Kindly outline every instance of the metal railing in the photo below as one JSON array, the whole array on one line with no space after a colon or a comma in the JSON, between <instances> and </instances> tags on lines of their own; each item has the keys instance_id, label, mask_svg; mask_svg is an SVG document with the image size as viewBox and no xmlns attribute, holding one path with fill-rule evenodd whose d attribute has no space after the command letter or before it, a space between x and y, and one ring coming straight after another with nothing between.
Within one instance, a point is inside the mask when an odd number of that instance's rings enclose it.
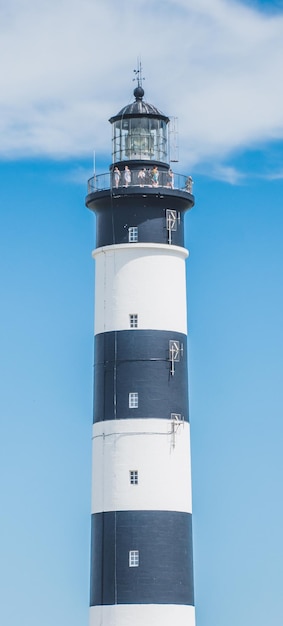
<instances>
[{"instance_id":1,"label":"metal railing","mask_svg":"<svg viewBox=\"0 0 283 626\"><path fill-rule=\"evenodd\" d=\"M193 182L192 177L174 173L172 170L160 171L156 168L146 169L148 168L141 168L137 169L127 169L121 171L117 169L103 174L95 175L88 180L88 193L111 189L116 190L130 187L149 188L167 188L185 191L191 194L193 193Z\"/></svg>"}]
</instances>

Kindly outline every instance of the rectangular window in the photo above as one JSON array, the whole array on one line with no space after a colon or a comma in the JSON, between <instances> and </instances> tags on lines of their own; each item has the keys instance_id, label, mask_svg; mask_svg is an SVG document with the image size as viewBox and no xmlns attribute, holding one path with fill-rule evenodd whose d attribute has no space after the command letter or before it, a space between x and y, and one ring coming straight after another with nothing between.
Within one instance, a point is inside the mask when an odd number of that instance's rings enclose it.
<instances>
[{"instance_id":1,"label":"rectangular window","mask_svg":"<svg viewBox=\"0 0 283 626\"><path fill-rule=\"evenodd\" d=\"M130 314L129 316L130 324L130 328L137 328L138 326L138 315L136 314Z\"/></svg>"},{"instance_id":2,"label":"rectangular window","mask_svg":"<svg viewBox=\"0 0 283 626\"><path fill-rule=\"evenodd\" d=\"M139 551L137 550L132 550L130 551L129 552L129 567L138 567L139 565Z\"/></svg>"},{"instance_id":3,"label":"rectangular window","mask_svg":"<svg viewBox=\"0 0 283 626\"><path fill-rule=\"evenodd\" d=\"M133 485L137 485L138 483L138 471L136 470L130 470L130 484Z\"/></svg>"},{"instance_id":4,"label":"rectangular window","mask_svg":"<svg viewBox=\"0 0 283 626\"><path fill-rule=\"evenodd\" d=\"M138 408L138 393L136 392L130 392L129 395L129 408Z\"/></svg>"},{"instance_id":5,"label":"rectangular window","mask_svg":"<svg viewBox=\"0 0 283 626\"><path fill-rule=\"evenodd\" d=\"M128 240L130 243L134 242L138 242L138 227L134 226L135 227L129 227L128 232Z\"/></svg>"}]
</instances>

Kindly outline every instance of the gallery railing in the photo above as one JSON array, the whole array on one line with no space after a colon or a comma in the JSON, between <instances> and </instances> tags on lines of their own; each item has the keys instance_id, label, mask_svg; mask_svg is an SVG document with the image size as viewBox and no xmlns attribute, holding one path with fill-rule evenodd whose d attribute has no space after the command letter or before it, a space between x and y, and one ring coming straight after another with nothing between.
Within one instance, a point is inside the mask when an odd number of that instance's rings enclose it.
<instances>
[{"instance_id":1,"label":"gallery railing","mask_svg":"<svg viewBox=\"0 0 283 626\"><path fill-rule=\"evenodd\" d=\"M143 168L141 169L115 170L103 174L95 175L88 180L88 193L112 189L121 189L129 187L162 188L162 187L181 190L192 194L193 184L192 177L174 173L170 170L166 171L159 171L154 168L150 169Z\"/></svg>"}]
</instances>

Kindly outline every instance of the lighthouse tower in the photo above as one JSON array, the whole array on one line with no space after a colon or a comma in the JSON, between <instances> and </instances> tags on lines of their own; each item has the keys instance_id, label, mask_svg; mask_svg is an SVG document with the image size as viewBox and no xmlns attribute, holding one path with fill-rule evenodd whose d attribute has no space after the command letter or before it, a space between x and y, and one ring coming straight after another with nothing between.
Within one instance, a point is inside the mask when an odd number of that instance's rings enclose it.
<instances>
[{"instance_id":1,"label":"lighthouse tower","mask_svg":"<svg viewBox=\"0 0 283 626\"><path fill-rule=\"evenodd\" d=\"M169 118L145 100L139 71L138 83L134 91L134 101L109 120L112 126L112 162L108 173L89 179L86 206L96 213L97 239L93 257L95 261L95 334L91 551L90 626L195 626L193 582L190 434L188 400L186 285L185 264L188 253L184 246L184 214L194 203L190 178L173 173L170 167L168 143Z\"/></svg>"}]
</instances>

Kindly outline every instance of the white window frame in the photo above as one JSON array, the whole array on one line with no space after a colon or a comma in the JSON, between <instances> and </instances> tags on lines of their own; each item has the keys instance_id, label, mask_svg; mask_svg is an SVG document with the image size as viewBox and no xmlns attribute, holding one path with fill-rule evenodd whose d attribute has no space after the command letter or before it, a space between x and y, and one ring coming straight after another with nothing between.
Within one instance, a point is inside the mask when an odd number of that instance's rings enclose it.
<instances>
[{"instance_id":1,"label":"white window frame","mask_svg":"<svg viewBox=\"0 0 283 626\"><path fill-rule=\"evenodd\" d=\"M132 226L128 228L128 241L131 243L138 242L138 227L136 226Z\"/></svg>"},{"instance_id":2,"label":"white window frame","mask_svg":"<svg viewBox=\"0 0 283 626\"><path fill-rule=\"evenodd\" d=\"M139 550L130 550L129 553L129 567L139 567Z\"/></svg>"},{"instance_id":3,"label":"white window frame","mask_svg":"<svg viewBox=\"0 0 283 626\"><path fill-rule=\"evenodd\" d=\"M138 314L134 313L130 313L129 316L130 328L138 328Z\"/></svg>"},{"instance_id":4,"label":"white window frame","mask_svg":"<svg viewBox=\"0 0 283 626\"><path fill-rule=\"evenodd\" d=\"M133 485L138 485L138 470L130 470L130 484Z\"/></svg>"},{"instance_id":5,"label":"white window frame","mask_svg":"<svg viewBox=\"0 0 283 626\"><path fill-rule=\"evenodd\" d=\"M133 409L138 408L139 400L138 396L138 392L129 392L129 408Z\"/></svg>"}]
</instances>

